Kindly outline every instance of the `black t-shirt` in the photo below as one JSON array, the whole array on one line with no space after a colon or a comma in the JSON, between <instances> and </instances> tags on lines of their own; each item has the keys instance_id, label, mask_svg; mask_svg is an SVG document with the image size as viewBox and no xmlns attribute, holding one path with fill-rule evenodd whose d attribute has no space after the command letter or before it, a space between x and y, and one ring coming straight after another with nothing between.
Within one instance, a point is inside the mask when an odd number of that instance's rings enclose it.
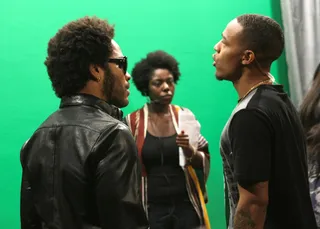
<instances>
[{"instance_id":1,"label":"black t-shirt","mask_svg":"<svg viewBox=\"0 0 320 229\"><path fill-rule=\"evenodd\" d=\"M225 127L221 137L221 153L223 160L224 170L230 214L226 217L229 218L229 228L233 229L233 219L239 198L237 184L248 185L266 181L269 181L269 202L266 217L265 229L316 229L316 224L309 194L306 155L306 146L304 133L296 110L285 93L280 85L262 85L253 91L243 100L237 105Z\"/></svg>"},{"instance_id":2,"label":"black t-shirt","mask_svg":"<svg viewBox=\"0 0 320 229\"><path fill-rule=\"evenodd\" d=\"M179 164L179 149L176 143L176 134L168 137L156 137L147 132L147 133L142 150L142 158L147 172L148 202L159 202L163 203L175 201L183 201L181 202L189 201L186 185L186 179L183 171Z\"/></svg>"}]
</instances>

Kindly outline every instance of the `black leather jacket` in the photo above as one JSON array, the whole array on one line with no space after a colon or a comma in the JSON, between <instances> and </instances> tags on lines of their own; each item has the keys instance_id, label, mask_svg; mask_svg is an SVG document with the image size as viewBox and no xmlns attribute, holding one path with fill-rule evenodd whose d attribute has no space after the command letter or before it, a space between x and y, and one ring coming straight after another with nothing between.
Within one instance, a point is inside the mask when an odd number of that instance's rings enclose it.
<instances>
[{"instance_id":1,"label":"black leather jacket","mask_svg":"<svg viewBox=\"0 0 320 229\"><path fill-rule=\"evenodd\" d=\"M21 162L23 170L21 193L21 229L28 229L139 229L148 228L147 220L141 203L140 184L141 179L140 168L136 146L132 136L126 125L120 121L122 112L118 109L93 96L87 95L79 95L61 99L60 109L51 115L35 132L23 147L21 151Z\"/></svg>"}]
</instances>

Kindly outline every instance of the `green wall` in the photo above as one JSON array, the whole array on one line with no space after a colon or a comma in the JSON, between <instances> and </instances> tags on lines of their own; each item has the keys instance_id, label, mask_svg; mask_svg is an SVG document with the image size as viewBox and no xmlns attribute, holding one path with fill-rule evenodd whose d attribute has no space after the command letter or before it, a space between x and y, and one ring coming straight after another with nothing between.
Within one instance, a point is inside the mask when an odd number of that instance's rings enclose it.
<instances>
[{"instance_id":1,"label":"green wall","mask_svg":"<svg viewBox=\"0 0 320 229\"><path fill-rule=\"evenodd\" d=\"M202 125L202 132L210 143L212 165L208 185L210 201L208 205L208 209L213 229L225 229L222 168L219 152L219 139L222 128L236 102L237 97L230 82L216 82L211 58L214 44L220 39L220 35L227 23L239 14L248 13L258 13L273 16L280 21L279 4L274 0L263 1L253 0L183 0L165 0L159 1L135 0L125 0L119 1L97 0L88 1L78 0L32 1L14 0L0 2L0 59L2 87L0 93L2 100L0 116L0 223L0 228L13 229L19 229L19 199L21 170L19 162L19 151L22 144L45 118L58 107L59 101L54 95L43 63L45 58L47 43L49 39L61 26L70 21L86 15L95 15L105 18L116 24L116 39L129 59L129 68L148 52L158 49L163 49L175 56L181 64L182 77L177 87L174 103L187 107L194 111ZM146 101L132 86L130 104L124 111L128 113L140 107ZM287 84L284 57L272 67L272 72L281 83Z\"/></svg>"}]
</instances>

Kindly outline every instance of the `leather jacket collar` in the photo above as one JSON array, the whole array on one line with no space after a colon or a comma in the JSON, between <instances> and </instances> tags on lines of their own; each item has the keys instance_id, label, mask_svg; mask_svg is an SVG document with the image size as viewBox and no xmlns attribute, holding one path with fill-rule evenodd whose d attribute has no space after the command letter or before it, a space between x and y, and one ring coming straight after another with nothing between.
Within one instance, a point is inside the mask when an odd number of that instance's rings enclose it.
<instances>
[{"instance_id":1,"label":"leather jacket collar","mask_svg":"<svg viewBox=\"0 0 320 229\"><path fill-rule=\"evenodd\" d=\"M120 109L115 106L109 104L103 100L96 97L92 95L86 94L79 94L77 95L64 97L61 99L60 108L71 106L83 106L81 105L91 106L101 110L107 113L111 116L119 120L122 120L123 114L123 113Z\"/></svg>"}]
</instances>

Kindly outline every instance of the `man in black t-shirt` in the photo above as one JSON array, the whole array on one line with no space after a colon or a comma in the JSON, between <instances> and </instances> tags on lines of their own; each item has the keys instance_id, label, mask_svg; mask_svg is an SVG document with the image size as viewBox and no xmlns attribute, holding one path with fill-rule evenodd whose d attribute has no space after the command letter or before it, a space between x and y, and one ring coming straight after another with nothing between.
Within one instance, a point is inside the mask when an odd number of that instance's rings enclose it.
<instances>
[{"instance_id":1,"label":"man in black t-shirt","mask_svg":"<svg viewBox=\"0 0 320 229\"><path fill-rule=\"evenodd\" d=\"M274 79L269 72L271 64L281 55L284 45L283 33L279 24L269 17L258 15L247 14L242 15L231 21L223 32L221 40L215 45L214 64L216 68L216 76L218 80L227 80L232 82L239 96L239 101L224 129L221 136L221 148L226 186L226 199L228 204L227 223L229 229L246 229L250 228L261 229L317 229L309 193L306 158L306 147L304 134L299 118L295 109L281 85L273 85Z\"/></svg>"}]
</instances>

